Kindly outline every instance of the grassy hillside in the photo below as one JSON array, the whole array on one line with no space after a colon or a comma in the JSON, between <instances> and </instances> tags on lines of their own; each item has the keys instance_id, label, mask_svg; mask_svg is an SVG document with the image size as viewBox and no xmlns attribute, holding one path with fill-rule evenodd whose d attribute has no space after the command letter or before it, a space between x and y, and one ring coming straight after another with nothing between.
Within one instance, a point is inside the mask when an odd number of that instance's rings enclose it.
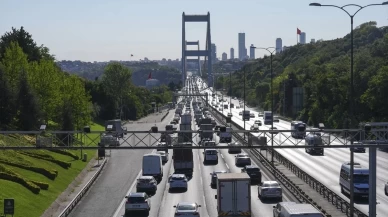
<instances>
[{"instance_id":1,"label":"grassy hillside","mask_svg":"<svg viewBox=\"0 0 388 217\"><path fill-rule=\"evenodd\" d=\"M68 186L85 167L92 158L96 156L96 150L84 150L83 153L87 153L88 157L88 162L83 162L80 157L80 151L64 151L60 153L44 150L18 151L0 151L0 184L1 188L0 193L0 210L3 211L3 198L15 198L15 217L23 217L27 216L32 217L39 217ZM0 145L10 144L22 146L31 145L31 138L27 137L13 136L8 136L0 135ZM101 125L95 124L91 126L92 130L104 130Z\"/></svg>"}]
</instances>

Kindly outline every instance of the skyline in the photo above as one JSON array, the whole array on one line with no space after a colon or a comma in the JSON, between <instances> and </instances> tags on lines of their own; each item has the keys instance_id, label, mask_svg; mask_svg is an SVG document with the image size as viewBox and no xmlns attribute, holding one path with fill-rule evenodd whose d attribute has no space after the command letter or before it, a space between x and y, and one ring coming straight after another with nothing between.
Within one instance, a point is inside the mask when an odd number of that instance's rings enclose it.
<instances>
[{"instance_id":1,"label":"skyline","mask_svg":"<svg viewBox=\"0 0 388 217\"><path fill-rule=\"evenodd\" d=\"M78 2L71 0L64 2L52 2L48 0L37 0L33 2L22 0L15 2L11 0L3 0L0 16L0 34L10 31L12 27L19 28L23 26L32 36L38 45L43 44L50 49L50 53L54 54L58 60L104 61L115 60L138 60L146 57L151 60L172 59L181 58L182 11L188 14L205 14L210 11L212 41L217 47L217 58L221 59L222 52L227 53L230 57L230 48L238 49L238 33L244 32L246 49L252 44L258 47L275 47L276 38L282 38L283 46L293 46L297 41L296 28L306 33L306 42L309 43L312 38L317 39L330 40L343 37L350 32L350 18L340 9L325 7L309 7L308 4L315 1L300 0L297 4L291 2L278 0L272 1L264 1L246 0L242 2L227 0L214 0L210 1L200 0L183 2L178 0L159 1L153 0L133 1L118 0L107 2L100 0L93 1L89 0ZM357 14L354 19L354 27L369 21L376 21L378 26L387 26L388 6L377 6L364 9ZM201 49L205 49L206 24L190 23L186 27L186 40L200 40ZM354 1L341 1L341 5L352 3L363 5L373 3L381 3L385 0L369 1L356 0ZM333 0L317 1L323 4L339 4ZM265 52L257 49L255 53L256 58L262 57ZM348 7L349 12L356 8Z\"/></svg>"}]
</instances>

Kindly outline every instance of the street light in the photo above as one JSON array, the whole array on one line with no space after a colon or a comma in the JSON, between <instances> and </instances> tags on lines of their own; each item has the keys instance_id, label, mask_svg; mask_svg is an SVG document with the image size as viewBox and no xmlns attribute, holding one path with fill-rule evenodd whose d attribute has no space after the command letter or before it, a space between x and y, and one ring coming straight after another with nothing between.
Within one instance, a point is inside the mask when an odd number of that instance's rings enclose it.
<instances>
[{"instance_id":1,"label":"street light","mask_svg":"<svg viewBox=\"0 0 388 217\"><path fill-rule=\"evenodd\" d=\"M272 65L273 55L276 51L276 48L274 47L270 47L264 48L251 46L251 48L256 49L262 49L268 51L270 54L270 67L271 73L270 71L271 77L271 87L270 85L271 93L271 114L272 118L271 125L271 130L273 130L273 125L274 111L274 107L273 102L274 104L273 93L273 69ZM274 142L273 133L271 133L271 145L272 149L271 160L272 166L274 163L274 148L273 150ZM273 49L273 51L269 50L272 49Z\"/></svg>"},{"instance_id":2,"label":"street light","mask_svg":"<svg viewBox=\"0 0 388 217\"><path fill-rule=\"evenodd\" d=\"M353 71L354 62L353 61L354 57L353 50L354 50L353 45L354 36L353 35L353 19L356 14L361 10L367 7L371 6L375 6L388 5L388 1L382 3L378 4L370 4L365 6L361 6L356 4L348 4L343 6L329 5L325 5L318 3L310 3L309 6L328 7L333 7L338 8L345 12L350 18L351 22L351 62L350 95L349 104L350 110L349 108L350 118L350 126L354 125L353 124L353 116L354 118L353 109L353 96L354 92ZM350 178L350 216L353 216L354 210L354 184L353 175L351 175ZM350 150L350 174L353 174L354 170L354 153L352 147ZM347 10L343 9L349 6L352 6L360 8L357 11L352 14L350 14ZM375 216L376 214L376 210L372 211L370 208L369 213L370 216ZM353 144L353 138L350 143Z\"/></svg>"}]
</instances>

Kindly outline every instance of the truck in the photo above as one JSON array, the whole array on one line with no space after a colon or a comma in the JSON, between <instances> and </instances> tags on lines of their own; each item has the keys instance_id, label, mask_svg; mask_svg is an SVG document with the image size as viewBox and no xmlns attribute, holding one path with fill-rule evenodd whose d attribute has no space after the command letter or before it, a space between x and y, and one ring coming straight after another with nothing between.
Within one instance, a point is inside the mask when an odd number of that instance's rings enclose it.
<instances>
[{"instance_id":1,"label":"truck","mask_svg":"<svg viewBox=\"0 0 388 217\"><path fill-rule=\"evenodd\" d=\"M182 113L182 108L179 108L179 107L175 110L175 114L177 114L181 115Z\"/></svg>"},{"instance_id":2,"label":"truck","mask_svg":"<svg viewBox=\"0 0 388 217\"><path fill-rule=\"evenodd\" d=\"M249 121L250 119L250 111L248 110L243 110L242 115L243 120Z\"/></svg>"},{"instance_id":3,"label":"truck","mask_svg":"<svg viewBox=\"0 0 388 217\"><path fill-rule=\"evenodd\" d=\"M200 136L201 140L205 138L209 138L211 141L213 138L213 125L211 124L201 124L200 126L200 130L202 131L199 136ZM205 131L212 131L210 132L203 132Z\"/></svg>"},{"instance_id":4,"label":"truck","mask_svg":"<svg viewBox=\"0 0 388 217\"><path fill-rule=\"evenodd\" d=\"M186 174L191 175L193 172L194 167L193 158L193 153L192 149L173 149L173 157L172 155L174 169L175 173L182 174ZM183 142L185 143L179 143L176 145L181 146L192 146L192 143L188 142Z\"/></svg>"},{"instance_id":5,"label":"truck","mask_svg":"<svg viewBox=\"0 0 388 217\"><path fill-rule=\"evenodd\" d=\"M147 154L143 156L142 171L142 175L145 176L153 176L156 180L161 181L163 176L163 170L162 159L160 155L158 154Z\"/></svg>"},{"instance_id":6,"label":"truck","mask_svg":"<svg viewBox=\"0 0 388 217\"><path fill-rule=\"evenodd\" d=\"M230 108L234 109L232 108L234 108L234 104L232 103L230 103Z\"/></svg>"},{"instance_id":7,"label":"truck","mask_svg":"<svg viewBox=\"0 0 388 217\"><path fill-rule=\"evenodd\" d=\"M290 217L323 217L325 216L314 207L310 204L284 204L280 212L279 216Z\"/></svg>"},{"instance_id":8,"label":"truck","mask_svg":"<svg viewBox=\"0 0 388 217\"><path fill-rule=\"evenodd\" d=\"M220 139L220 143L230 143L232 140L232 128L230 127L226 127L226 128L225 132L220 132L220 136L219 134Z\"/></svg>"},{"instance_id":9,"label":"truck","mask_svg":"<svg viewBox=\"0 0 388 217\"><path fill-rule=\"evenodd\" d=\"M217 195L214 196L217 200L217 212L219 217L239 217L237 216L251 217L251 187L250 178L248 174L244 173L218 173L217 176Z\"/></svg>"},{"instance_id":10,"label":"truck","mask_svg":"<svg viewBox=\"0 0 388 217\"><path fill-rule=\"evenodd\" d=\"M305 137L306 135L306 124L301 121L292 121L291 124L291 130L293 130L293 132L291 132L291 136L295 138L301 138L301 139Z\"/></svg>"},{"instance_id":11,"label":"truck","mask_svg":"<svg viewBox=\"0 0 388 217\"><path fill-rule=\"evenodd\" d=\"M189 124L180 124L180 130L178 133L178 141L179 143L186 142L192 142L192 132L180 132L181 131L189 131L193 130L191 128L191 124L187 125Z\"/></svg>"},{"instance_id":12,"label":"truck","mask_svg":"<svg viewBox=\"0 0 388 217\"><path fill-rule=\"evenodd\" d=\"M192 118L191 114L187 112L188 113L183 114L181 117L181 124L190 125L191 125Z\"/></svg>"},{"instance_id":13,"label":"truck","mask_svg":"<svg viewBox=\"0 0 388 217\"><path fill-rule=\"evenodd\" d=\"M105 122L105 130L110 132L109 133L109 134L119 138L123 138L125 133L124 131L128 130L127 129L126 127L122 127L122 124L120 119L115 119L113 120L109 120Z\"/></svg>"},{"instance_id":14,"label":"truck","mask_svg":"<svg viewBox=\"0 0 388 217\"><path fill-rule=\"evenodd\" d=\"M223 108L226 109L228 109L228 104L224 104Z\"/></svg>"},{"instance_id":15,"label":"truck","mask_svg":"<svg viewBox=\"0 0 388 217\"><path fill-rule=\"evenodd\" d=\"M324 149L321 147L315 147L317 146L321 146L323 145L323 141L321 135L317 134L315 134L311 133L305 137L305 145L310 147L306 148L308 147L305 148L306 153L312 154L317 154L324 155Z\"/></svg>"},{"instance_id":16,"label":"truck","mask_svg":"<svg viewBox=\"0 0 388 217\"><path fill-rule=\"evenodd\" d=\"M269 125L272 124L273 119L272 114L272 112L270 111L264 111L263 117L264 123L265 125Z\"/></svg>"}]
</instances>

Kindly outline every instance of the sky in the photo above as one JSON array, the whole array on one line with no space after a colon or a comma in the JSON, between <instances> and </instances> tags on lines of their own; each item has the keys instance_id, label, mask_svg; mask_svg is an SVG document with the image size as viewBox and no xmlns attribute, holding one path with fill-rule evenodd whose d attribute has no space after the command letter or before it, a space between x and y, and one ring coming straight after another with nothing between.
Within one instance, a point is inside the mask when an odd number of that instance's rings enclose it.
<instances>
[{"instance_id":1,"label":"sky","mask_svg":"<svg viewBox=\"0 0 388 217\"><path fill-rule=\"evenodd\" d=\"M316 1L322 4L334 4L340 6L348 4L354 4L365 5L373 3L381 3L386 0L231 0L68 0L64 1L44 0L0 0L0 34L2 35L13 27L19 28L22 26L31 34L38 45L44 44L58 60L102 61L117 60L137 60L147 58L153 60L181 58L182 28L182 11L186 14L206 14L210 11L211 21L211 33L212 41L217 47L217 57L221 58L222 53L226 52L229 58L231 46L235 49L235 57L238 57L238 32L246 32L246 46L249 56L249 47L252 43L257 47L274 47L276 38L281 38L285 46L295 45L297 41L296 28L306 33L306 41L310 42L312 38L317 39L330 40L343 37L350 32L350 18L346 13L337 8L331 7L309 7L309 3ZM388 5L369 7L361 10L354 18L354 27L369 21L376 21L378 26L388 26ZM191 41L199 40L201 48L205 50L206 34L206 23L186 23L186 40ZM263 56L265 52L256 49L256 58ZM347 7L348 12L355 12L357 7Z\"/></svg>"}]
</instances>

